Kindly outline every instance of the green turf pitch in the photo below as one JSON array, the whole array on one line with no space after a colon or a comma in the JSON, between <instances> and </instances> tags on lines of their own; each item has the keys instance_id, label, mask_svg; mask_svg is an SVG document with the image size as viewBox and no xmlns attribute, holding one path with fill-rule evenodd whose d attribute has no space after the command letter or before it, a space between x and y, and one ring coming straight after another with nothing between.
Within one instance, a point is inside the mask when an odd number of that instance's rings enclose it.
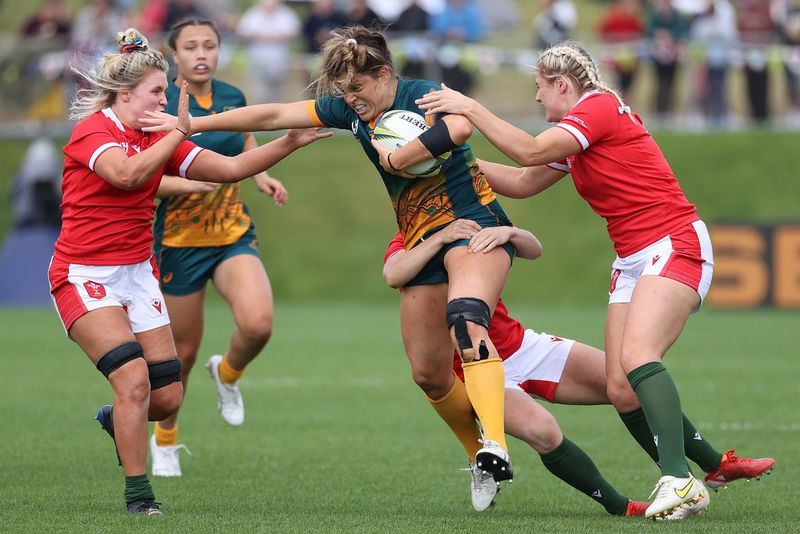
<instances>
[{"instance_id":1,"label":"green turf pitch","mask_svg":"<svg viewBox=\"0 0 800 534\"><path fill-rule=\"evenodd\" d=\"M243 428L227 427L217 412L213 386L202 366L209 353L223 349L232 323L223 305L210 303L202 352L182 413L180 439L194 454L182 457L183 479L156 479L153 486L166 514L163 518L132 518L123 513L121 469L116 465L112 444L93 419L98 406L110 400L110 388L75 345L65 339L53 311L0 310L2 349L0 444L0 532L421 532L797 532L800 424L798 416L798 315L765 311L734 313L704 311L695 316L667 360L682 395L685 410L711 443L722 449L735 447L740 455L772 455L778 460L775 473L759 482L738 482L713 497L707 514L678 525L650 525L642 519L610 518L599 505L553 478L524 443L510 441L517 480L503 489L494 508L480 515L471 511L463 453L411 382L399 337L395 306L277 304L275 336L265 352L248 370L242 384L247 416ZM555 412L566 435L584 448L611 482L634 499L646 499L659 473L629 437L610 407L556 407ZM512 300L508 306L529 326L598 344L602 338L603 310L529 308Z\"/></svg>"}]
</instances>

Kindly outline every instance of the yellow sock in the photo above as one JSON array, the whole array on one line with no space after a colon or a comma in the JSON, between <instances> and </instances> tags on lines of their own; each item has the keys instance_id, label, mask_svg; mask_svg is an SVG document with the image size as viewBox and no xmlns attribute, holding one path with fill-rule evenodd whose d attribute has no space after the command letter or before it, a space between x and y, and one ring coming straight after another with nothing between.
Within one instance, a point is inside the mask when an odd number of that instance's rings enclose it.
<instances>
[{"instance_id":1,"label":"yellow sock","mask_svg":"<svg viewBox=\"0 0 800 534\"><path fill-rule=\"evenodd\" d=\"M177 445L178 426L176 424L173 428L169 429L162 428L159 422L156 422L154 426L154 431L156 443L159 446L173 446Z\"/></svg>"},{"instance_id":2,"label":"yellow sock","mask_svg":"<svg viewBox=\"0 0 800 534\"><path fill-rule=\"evenodd\" d=\"M234 384L242 376L244 369L236 369L230 366L227 355L221 360L218 371L221 381L227 384Z\"/></svg>"},{"instance_id":3,"label":"yellow sock","mask_svg":"<svg viewBox=\"0 0 800 534\"><path fill-rule=\"evenodd\" d=\"M481 436L475 420L475 415L464 385L456 375L453 387L445 396L437 400L426 397L434 409L450 428L461 443L470 460L474 463L476 454L480 447L479 440Z\"/></svg>"},{"instance_id":4,"label":"yellow sock","mask_svg":"<svg viewBox=\"0 0 800 534\"><path fill-rule=\"evenodd\" d=\"M466 391L483 429L485 439L496 441L503 449L508 450L505 439L504 426L504 374L501 360L497 357L463 364Z\"/></svg>"}]
</instances>

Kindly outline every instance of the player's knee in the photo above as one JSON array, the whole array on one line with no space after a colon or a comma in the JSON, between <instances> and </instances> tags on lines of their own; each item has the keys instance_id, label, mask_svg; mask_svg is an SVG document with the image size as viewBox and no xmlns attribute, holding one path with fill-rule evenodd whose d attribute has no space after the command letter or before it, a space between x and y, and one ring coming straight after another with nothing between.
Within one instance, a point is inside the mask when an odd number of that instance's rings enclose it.
<instances>
[{"instance_id":1,"label":"player's knee","mask_svg":"<svg viewBox=\"0 0 800 534\"><path fill-rule=\"evenodd\" d=\"M625 413L635 410L639 407L639 402L633 390L627 381L622 382L609 380L606 385L606 392L609 400L618 412Z\"/></svg>"},{"instance_id":2,"label":"player's knee","mask_svg":"<svg viewBox=\"0 0 800 534\"><path fill-rule=\"evenodd\" d=\"M107 378L114 372L133 361L143 357L143 347L138 341L131 341L122 344L109 351L99 358L96 364L96 368Z\"/></svg>"},{"instance_id":3,"label":"player's knee","mask_svg":"<svg viewBox=\"0 0 800 534\"><path fill-rule=\"evenodd\" d=\"M271 313L259 313L248 316L236 324L242 336L254 344L264 346L269 340L271 336L273 327L273 317Z\"/></svg>"},{"instance_id":4,"label":"player's knee","mask_svg":"<svg viewBox=\"0 0 800 534\"><path fill-rule=\"evenodd\" d=\"M150 393L150 402L148 414L149 421L160 421L173 414L179 409L183 398L183 390L182 383L178 382L174 382Z\"/></svg>"},{"instance_id":5,"label":"player's knee","mask_svg":"<svg viewBox=\"0 0 800 534\"><path fill-rule=\"evenodd\" d=\"M449 389L446 380L441 373L434 372L432 369L412 369L412 379L423 392L430 398L437 399L445 395Z\"/></svg>"},{"instance_id":6,"label":"player's knee","mask_svg":"<svg viewBox=\"0 0 800 534\"><path fill-rule=\"evenodd\" d=\"M452 330L459 353L464 363L489 358L489 350L484 339L480 341L479 346L475 348L472 340L474 335L469 331L475 328L469 324L478 325L488 332L491 318L491 311L487 303L480 299L469 297L455 298L447 304L446 317L448 328Z\"/></svg>"}]
</instances>

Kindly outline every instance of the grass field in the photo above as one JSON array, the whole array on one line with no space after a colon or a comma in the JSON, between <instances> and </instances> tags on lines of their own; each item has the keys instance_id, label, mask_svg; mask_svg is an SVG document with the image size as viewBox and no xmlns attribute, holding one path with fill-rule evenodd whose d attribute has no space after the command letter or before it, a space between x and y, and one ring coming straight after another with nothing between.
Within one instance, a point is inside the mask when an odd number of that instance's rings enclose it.
<instances>
[{"instance_id":1,"label":"grass field","mask_svg":"<svg viewBox=\"0 0 800 534\"><path fill-rule=\"evenodd\" d=\"M707 515L676 525L650 525L642 519L611 518L594 502L552 477L528 447L517 441L510 442L517 480L503 489L493 510L477 515L471 509L462 451L411 382L399 338L396 306L388 304L285 304L277 301L275 338L242 380L247 413L244 427L228 428L216 411L213 385L198 365L182 413L180 438L192 451L193 457L183 456L183 479L156 479L153 485L166 513L164 518L130 518L123 512L122 475L115 461L112 444L92 418L100 404L110 401L110 388L76 347L64 338L53 310L0 310L0 329L4 355L0 401L0 457L2 464L0 531L7 532L405 532L797 532L800 419L797 414L799 365L795 348L798 344L797 315L765 311L733 313L706 310L694 317L667 360L682 395L684 408L710 442L721 449L736 448L741 455L770 455L778 459L775 473L758 483L739 482L713 497ZM583 447L617 489L636 499L646 499L659 474L608 407L554 407L566 435ZM512 312L530 326L597 344L601 343L603 309L572 307L550 309L525 306L509 298ZM209 304L203 354L223 350L232 322L224 307L214 300Z\"/></svg>"}]
</instances>

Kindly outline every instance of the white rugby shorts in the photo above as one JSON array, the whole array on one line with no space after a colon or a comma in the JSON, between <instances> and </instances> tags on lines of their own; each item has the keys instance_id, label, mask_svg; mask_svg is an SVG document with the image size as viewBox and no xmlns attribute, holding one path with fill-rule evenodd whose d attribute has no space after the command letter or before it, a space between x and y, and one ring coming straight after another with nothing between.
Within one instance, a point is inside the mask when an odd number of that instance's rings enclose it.
<instances>
[{"instance_id":1,"label":"white rugby shorts","mask_svg":"<svg viewBox=\"0 0 800 534\"><path fill-rule=\"evenodd\" d=\"M689 286L699 294L702 302L709 290L713 273L713 252L710 238L705 224L699 220L681 228L635 253L623 258L617 257L612 265L609 292L609 303L630 303L635 285L641 276L654 275L673 279Z\"/></svg>"},{"instance_id":2,"label":"white rugby shorts","mask_svg":"<svg viewBox=\"0 0 800 534\"><path fill-rule=\"evenodd\" d=\"M159 285L157 266L153 257L138 264L118 266L96 266L66 263L53 257L48 273L52 300L67 333L76 320L90 311L109 306L121 306L126 311L133 333L142 332L170 324L168 314Z\"/></svg>"},{"instance_id":3,"label":"white rugby shorts","mask_svg":"<svg viewBox=\"0 0 800 534\"><path fill-rule=\"evenodd\" d=\"M503 362L506 389L517 389L548 401L552 403L570 352L576 341L544 333L539 333L526 328L521 346L518 350Z\"/></svg>"}]
</instances>

